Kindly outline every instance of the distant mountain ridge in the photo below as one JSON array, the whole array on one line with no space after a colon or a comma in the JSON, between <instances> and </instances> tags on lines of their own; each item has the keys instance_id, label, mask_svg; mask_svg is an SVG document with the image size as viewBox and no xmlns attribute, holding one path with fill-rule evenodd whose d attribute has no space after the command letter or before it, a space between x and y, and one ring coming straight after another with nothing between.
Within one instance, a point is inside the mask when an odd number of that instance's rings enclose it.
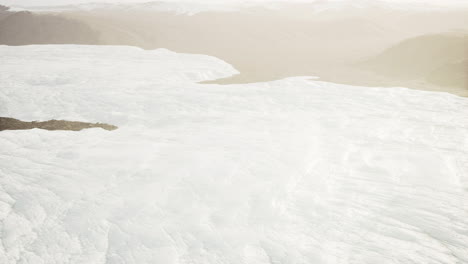
<instances>
[{"instance_id":1,"label":"distant mountain ridge","mask_svg":"<svg viewBox=\"0 0 468 264\"><path fill-rule=\"evenodd\" d=\"M396 79L409 80L423 79L435 84L445 86L456 86L468 88L468 33L453 33L451 34L436 34L426 35L408 39L386 50L380 54L362 63L361 66L382 75Z\"/></svg>"},{"instance_id":2,"label":"distant mountain ridge","mask_svg":"<svg viewBox=\"0 0 468 264\"><path fill-rule=\"evenodd\" d=\"M226 61L238 70L241 74L210 82L222 84L262 82L294 76L317 76L326 81L364 86L394 86L447 91L468 97L468 87L465 83L467 73L464 68L468 44L462 34L454 33L458 28L468 32L468 10L417 12L354 7L342 10L338 9L311 15L309 9L294 5L278 9L252 8L237 12L203 12L191 15L180 15L170 12L154 11L150 2L146 10L130 9L53 12L22 12L0 11L0 45L59 44L125 45L151 49L164 48L178 52L210 55ZM364 58L369 58L366 63L355 65ZM455 87L449 90L446 86Z\"/></svg>"},{"instance_id":3,"label":"distant mountain ridge","mask_svg":"<svg viewBox=\"0 0 468 264\"><path fill-rule=\"evenodd\" d=\"M13 2L7 1L3 1L10 5L14 11L56 11L54 12L79 10L84 11L110 9L108 10L128 9L166 11L187 14L193 14L206 11L235 11L246 8L259 7L270 9L282 8L286 5L295 4L300 4L307 5L311 12L319 12L345 8L376 8L406 10L427 10L445 8L468 8L468 1L450 0L446 1L432 0L428 1L418 0L407 1L399 0L348 0L293 0L289 1L281 0L268 0L246 1L233 0L227 1L201 0L197 1L189 0L177 0L143 1L133 2L119 1L118 3L111 1L74 1L67 4L61 2L39 1L24 2L14 0Z\"/></svg>"},{"instance_id":4,"label":"distant mountain ridge","mask_svg":"<svg viewBox=\"0 0 468 264\"><path fill-rule=\"evenodd\" d=\"M0 6L0 44L9 45L51 44L99 44L99 34L84 23L74 20L55 15L47 14L37 14L26 11L13 12L4 6Z\"/></svg>"}]
</instances>

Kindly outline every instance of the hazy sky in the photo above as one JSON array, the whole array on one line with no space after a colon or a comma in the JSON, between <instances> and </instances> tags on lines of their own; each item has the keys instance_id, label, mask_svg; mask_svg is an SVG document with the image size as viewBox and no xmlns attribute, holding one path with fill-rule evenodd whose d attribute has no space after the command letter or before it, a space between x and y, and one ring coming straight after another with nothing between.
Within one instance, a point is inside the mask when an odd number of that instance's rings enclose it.
<instances>
[{"instance_id":1,"label":"hazy sky","mask_svg":"<svg viewBox=\"0 0 468 264\"><path fill-rule=\"evenodd\" d=\"M26 5L30 6L39 5L64 5L86 3L111 3L115 4L122 3L141 3L157 1L158 0L0 0L0 3L3 3L13 5ZM243 2L265 2L270 0L247 0L249 1L243 0L162 0L162 2L192 2L213 3L217 3L224 2L228 3ZM285 2L312 2L317 0L279 0ZM343 1L341 0L332 0L335 1Z\"/></svg>"},{"instance_id":2,"label":"hazy sky","mask_svg":"<svg viewBox=\"0 0 468 264\"><path fill-rule=\"evenodd\" d=\"M73 5L87 3L110 3L114 4L123 3L135 3L158 2L165 2L167 3L174 2L186 4L190 6L195 4L196 5L210 6L214 5L219 7L225 3L229 5L240 3L249 4L271 2L307 2L324 1L322 0L158 0L84 0L0 0L0 3L8 6L17 7L48 6ZM451 7L468 6L468 0L360 0L361 1L367 1L370 3L378 1L399 4L418 4L418 6L422 6L434 4L440 7ZM359 0L326 0L332 2L358 2Z\"/></svg>"},{"instance_id":3,"label":"hazy sky","mask_svg":"<svg viewBox=\"0 0 468 264\"><path fill-rule=\"evenodd\" d=\"M0 0L0 3L10 5L22 5L26 6L45 5L63 5L76 4L92 2L115 3L122 2L126 3L130 3L135 2L135 3L142 2L149 2L146 0L123 0L119 1L107 0L97 0L93 1L87 0Z\"/></svg>"},{"instance_id":4,"label":"hazy sky","mask_svg":"<svg viewBox=\"0 0 468 264\"><path fill-rule=\"evenodd\" d=\"M13 5L33 6L50 5L64 5L86 3L92 2L101 3L134 3L151 2L151 0L0 0L0 4ZM442 5L445 4L449 5L467 3L468 0L383 0L388 2L403 3L437 3ZM221 2L229 3L242 2L246 3L251 2L267 2L272 0L162 0L165 2L186 2L191 3L195 2L210 3L214 3L218 4ZM320 0L275 0L279 2L311 2L318 1ZM335 2L352 1L357 1L355 0L330 0Z\"/></svg>"}]
</instances>

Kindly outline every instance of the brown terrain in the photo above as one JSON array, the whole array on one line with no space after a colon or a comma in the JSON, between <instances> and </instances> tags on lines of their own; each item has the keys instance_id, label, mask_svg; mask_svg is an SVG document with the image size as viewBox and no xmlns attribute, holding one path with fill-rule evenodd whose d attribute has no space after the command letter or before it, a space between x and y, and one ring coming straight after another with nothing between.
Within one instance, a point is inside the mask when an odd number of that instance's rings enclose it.
<instances>
[{"instance_id":1,"label":"brown terrain","mask_svg":"<svg viewBox=\"0 0 468 264\"><path fill-rule=\"evenodd\" d=\"M166 48L177 52L205 54L217 57L233 65L241 74L223 79L206 82L224 84L267 81L294 76L317 76L326 81L364 86L401 86L417 89L449 92L468 97L468 87L465 81L467 74L463 61L468 60L468 46L465 39L468 34L468 10L437 11L425 12L391 10L372 8L366 10L350 9L323 12L315 14L307 11L308 6L292 6L288 9L272 10L258 8L244 10L240 12L203 12L192 16L152 11L105 10L90 12L69 12L61 15L81 21L100 33L100 43L107 45L134 45L145 49ZM396 72L407 71L400 74L391 74Z\"/></svg>"},{"instance_id":2,"label":"brown terrain","mask_svg":"<svg viewBox=\"0 0 468 264\"><path fill-rule=\"evenodd\" d=\"M117 129L116 126L100 123L91 123L70 121L60 120L54 120L39 122L34 121L32 122L26 122L11 118L0 117L0 131L9 130L20 130L35 129L35 128L47 130L59 130L80 131L84 129L95 128L100 128L111 131Z\"/></svg>"},{"instance_id":3,"label":"brown terrain","mask_svg":"<svg viewBox=\"0 0 468 264\"><path fill-rule=\"evenodd\" d=\"M347 8L314 13L310 5L288 5L286 9L272 10L260 8L247 9L237 12L204 12L193 15L181 15L162 11L134 9L130 10L104 10L33 14L28 12L8 12L0 17L0 44L17 45L54 43L116 45L130 45L147 49L166 48L177 52L205 54L217 57L233 65L241 74L224 79L207 82L224 84L268 81L293 76L317 76L326 81L367 86L403 86L416 89L444 91L468 97L466 62L468 58L468 46L466 41L468 34L468 10L449 10L420 12L391 9L376 6L365 9ZM58 21L57 23L37 22L42 21Z\"/></svg>"},{"instance_id":4,"label":"brown terrain","mask_svg":"<svg viewBox=\"0 0 468 264\"><path fill-rule=\"evenodd\" d=\"M36 14L24 11L20 12L9 12L8 8L0 6L0 44L7 45L19 45L42 44L99 44L99 33L93 30L87 25L78 21L70 19L54 14Z\"/></svg>"}]
</instances>

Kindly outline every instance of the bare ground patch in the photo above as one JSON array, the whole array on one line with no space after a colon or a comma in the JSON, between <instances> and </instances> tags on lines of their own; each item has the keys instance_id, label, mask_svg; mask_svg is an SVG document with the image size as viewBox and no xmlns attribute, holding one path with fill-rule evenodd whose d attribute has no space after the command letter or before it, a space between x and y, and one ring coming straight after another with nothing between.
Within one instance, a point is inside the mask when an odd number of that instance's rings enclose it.
<instances>
[{"instance_id":1,"label":"bare ground patch","mask_svg":"<svg viewBox=\"0 0 468 264\"><path fill-rule=\"evenodd\" d=\"M95 128L100 128L111 131L117 129L118 127L112 125L101 123L92 123L71 121L61 120L53 120L38 122L37 121L27 122L12 118L0 117L0 131L9 130L26 130L35 128L54 131L57 130L80 131L84 129Z\"/></svg>"}]
</instances>

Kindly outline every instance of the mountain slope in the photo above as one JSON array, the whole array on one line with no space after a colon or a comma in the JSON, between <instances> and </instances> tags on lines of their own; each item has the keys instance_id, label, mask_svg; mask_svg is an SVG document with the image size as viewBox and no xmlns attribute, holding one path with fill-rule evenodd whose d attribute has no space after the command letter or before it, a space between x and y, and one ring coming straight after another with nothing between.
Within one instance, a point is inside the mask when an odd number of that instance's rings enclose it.
<instances>
[{"instance_id":1,"label":"mountain slope","mask_svg":"<svg viewBox=\"0 0 468 264\"><path fill-rule=\"evenodd\" d=\"M426 35L413 38L404 41L386 50L382 53L376 56L371 58L360 64L363 68L369 70L396 80L425 80L438 85L462 88L468 90L468 86L466 82L468 78L468 73L466 61L468 60L468 34L453 34L444 34Z\"/></svg>"},{"instance_id":2,"label":"mountain slope","mask_svg":"<svg viewBox=\"0 0 468 264\"><path fill-rule=\"evenodd\" d=\"M42 44L97 44L99 40L99 34L83 23L59 16L47 14L36 14L29 12L10 12L6 10L0 10L0 44L7 45L19 45Z\"/></svg>"},{"instance_id":3,"label":"mountain slope","mask_svg":"<svg viewBox=\"0 0 468 264\"><path fill-rule=\"evenodd\" d=\"M79 43L107 45L124 45L137 46L146 49L166 48L178 52L204 54L217 57L232 64L241 74L223 79L211 81L219 84L244 83L273 80L294 76L317 76L331 82L353 84L367 86L400 86L418 89L446 91L466 96L468 92L459 88L449 89L440 82L429 82L422 74L427 73L446 64L453 64L460 51L461 44L454 44L453 55L445 52L440 53L437 63L422 61L423 73L413 72L422 69L410 66L415 62L431 56L435 51L428 49L421 58L405 60L408 56L394 55L402 58L399 65L391 66L397 70L406 67L402 74L409 76L394 74L376 74L370 71L356 67L355 62L374 55L397 43L413 37L441 32L450 32L456 29L467 29L468 21L468 9L423 11L391 9L383 8L380 4L362 6L354 2L343 5L338 4L339 8L325 9L315 14L309 4L282 5L279 9L259 8L247 8L237 12L203 12L192 15L179 15L172 12L154 11L154 3L147 3L148 11L122 4L117 8L106 8L35 15L43 18L64 19L78 23L68 26L60 21L48 26L43 26L35 32L50 31L56 33L46 34L31 33L38 23L30 21L31 13L21 13L24 18L9 24L11 28L8 36L0 39L2 44L67 43ZM431 39L422 39L415 49L438 42ZM382 65L393 65L392 54L383 59ZM322 5L318 2L312 6L326 7L330 4L325 1ZM73 32L85 32L75 37ZM57 40L56 35L64 37Z\"/></svg>"},{"instance_id":4,"label":"mountain slope","mask_svg":"<svg viewBox=\"0 0 468 264\"><path fill-rule=\"evenodd\" d=\"M465 87L468 91L468 59L465 59L458 62L450 63L444 65L440 67L433 71L426 77L428 81L437 85L443 86L460 87Z\"/></svg>"}]
</instances>

